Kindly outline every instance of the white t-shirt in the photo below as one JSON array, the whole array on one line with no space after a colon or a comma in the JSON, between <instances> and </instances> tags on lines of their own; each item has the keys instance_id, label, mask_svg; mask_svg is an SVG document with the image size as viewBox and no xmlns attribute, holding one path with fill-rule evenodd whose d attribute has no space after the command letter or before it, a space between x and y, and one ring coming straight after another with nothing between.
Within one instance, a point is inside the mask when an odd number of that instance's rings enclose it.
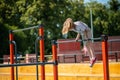
<instances>
[{"instance_id":1,"label":"white t-shirt","mask_svg":"<svg viewBox=\"0 0 120 80\"><path fill-rule=\"evenodd\" d=\"M74 31L78 33L83 34L85 30L89 30L91 29L87 26L88 25L80 21L76 21L75 23L74 21L75 27L75 29L71 29L70 31Z\"/></svg>"},{"instance_id":2,"label":"white t-shirt","mask_svg":"<svg viewBox=\"0 0 120 80\"><path fill-rule=\"evenodd\" d=\"M71 29L70 31L74 31L75 32L80 33L80 34L83 40L84 39L90 39L92 36L90 28L87 26L88 25L80 21L76 21L75 23L74 21L75 27L75 29ZM85 32L86 30L87 32L88 33Z\"/></svg>"}]
</instances>

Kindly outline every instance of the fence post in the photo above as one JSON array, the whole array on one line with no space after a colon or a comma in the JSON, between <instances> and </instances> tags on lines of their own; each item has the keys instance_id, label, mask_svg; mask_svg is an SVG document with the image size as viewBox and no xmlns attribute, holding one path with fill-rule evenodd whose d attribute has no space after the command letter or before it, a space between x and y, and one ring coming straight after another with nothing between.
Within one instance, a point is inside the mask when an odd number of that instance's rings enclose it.
<instances>
[{"instance_id":1,"label":"fence post","mask_svg":"<svg viewBox=\"0 0 120 80\"><path fill-rule=\"evenodd\" d=\"M13 40L13 33L10 29L9 34L9 41L10 53L10 64L14 64L14 46L12 42ZM11 75L11 80L14 80L14 67L12 65L11 70L10 75L11 73L10 77Z\"/></svg>"},{"instance_id":2,"label":"fence post","mask_svg":"<svg viewBox=\"0 0 120 80\"><path fill-rule=\"evenodd\" d=\"M57 44L55 40L53 40L52 43L52 49L53 61L54 62L53 66L53 70L54 80L58 80L58 67L57 54Z\"/></svg>"},{"instance_id":3,"label":"fence post","mask_svg":"<svg viewBox=\"0 0 120 80\"><path fill-rule=\"evenodd\" d=\"M107 40L108 42L108 36L104 35L101 36L102 40L102 52L103 64L104 78L104 80L109 80L109 68L108 55L108 45Z\"/></svg>"},{"instance_id":4,"label":"fence post","mask_svg":"<svg viewBox=\"0 0 120 80\"><path fill-rule=\"evenodd\" d=\"M45 71L44 60L45 62L44 57L44 33L43 26L40 25L39 28L39 35L41 38L39 42L40 46L40 60L43 64L41 66L41 80L45 80Z\"/></svg>"}]
</instances>

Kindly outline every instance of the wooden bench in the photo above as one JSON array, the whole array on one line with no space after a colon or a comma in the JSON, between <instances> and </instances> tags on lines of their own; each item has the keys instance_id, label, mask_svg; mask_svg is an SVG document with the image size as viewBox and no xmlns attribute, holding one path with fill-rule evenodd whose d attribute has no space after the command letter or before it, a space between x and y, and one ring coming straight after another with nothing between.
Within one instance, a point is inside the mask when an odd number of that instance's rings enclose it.
<instances>
[{"instance_id":1,"label":"wooden bench","mask_svg":"<svg viewBox=\"0 0 120 80\"><path fill-rule=\"evenodd\" d=\"M10 55L3 55L3 59L2 57L3 61L3 64L9 64L10 62ZM17 57L17 63L24 63L24 57L23 59L22 55L21 55ZM14 55L14 63L16 63L16 57Z\"/></svg>"},{"instance_id":2,"label":"wooden bench","mask_svg":"<svg viewBox=\"0 0 120 80\"><path fill-rule=\"evenodd\" d=\"M34 54L26 54L25 61L27 63L32 63L36 62L36 55Z\"/></svg>"},{"instance_id":3,"label":"wooden bench","mask_svg":"<svg viewBox=\"0 0 120 80\"><path fill-rule=\"evenodd\" d=\"M9 55L3 55L3 64L9 64L10 60L9 59Z\"/></svg>"},{"instance_id":4,"label":"wooden bench","mask_svg":"<svg viewBox=\"0 0 120 80\"><path fill-rule=\"evenodd\" d=\"M71 62L69 63L74 62L72 63L80 62L82 58L80 50L81 49L81 45L80 42L69 42L69 41L76 40L74 39L58 39L57 42L68 41L68 42L64 43L58 43L57 50L58 56L58 60L61 64L62 63L68 62L66 63Z\"/></svg>"}]
</instances>

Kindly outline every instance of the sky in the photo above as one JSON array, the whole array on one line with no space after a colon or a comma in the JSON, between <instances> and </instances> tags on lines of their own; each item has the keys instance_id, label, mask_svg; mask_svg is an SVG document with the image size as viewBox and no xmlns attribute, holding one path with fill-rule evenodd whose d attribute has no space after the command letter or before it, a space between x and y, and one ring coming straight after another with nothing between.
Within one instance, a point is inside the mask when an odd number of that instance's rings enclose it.
<instances>
[{"instance_id":1,"label":"sky","mask_svg":"<svg viewBox=\"0 0 120 80\"><path fill-rule=\"evenodd\" d=\"M110 0L95 0L98 2L103 3L101 4L105 4ZM92 0L84 0L86 2L84 3L89 2Z\"/></svg>"}]
</instances>

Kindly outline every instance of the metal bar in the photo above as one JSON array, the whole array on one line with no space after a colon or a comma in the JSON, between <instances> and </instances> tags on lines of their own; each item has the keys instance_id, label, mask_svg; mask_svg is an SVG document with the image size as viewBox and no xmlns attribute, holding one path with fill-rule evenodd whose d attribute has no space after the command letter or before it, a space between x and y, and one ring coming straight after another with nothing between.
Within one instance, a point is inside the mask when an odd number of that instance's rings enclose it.
<instances>
[{"instance_id":1,"label":"metal bar","mask_svg":"<svg viewBox=\"0 0 120 80\"><path fill-rule=\"evenodd\" d=\"M17 64L4 64L0 65L0 67L10 67L19 66L23 66L36 65L44 65L51 64L55 64L55 62L38 62L34 63L29 63Z\"/></svg>"},{"instance_id":2,"label":"metal bar","mask_svg":"<svg viewBox=\"0 0 120 80\"><path fill-rule=\"evenodd\" d=\"M37 37L35 41L35 48L36 58L36 62L38 62L38 48L37 50L38 46L38 40L40 40L40 37ZM36 75L36 80L40 80L39 79L38 75L39 77L38 69L38 65L36 65L36 71L37 77Z\"/></svg>"},{"instance_id":3,"label":"metal bar","mask_svg":"<svg viewBox=\"0 0 120 80\"><path fill-rule=\"evenodd\" d=\"M100 36L99 38L94 38L88 39L78 40L77 42L85 41L87 41L92 40L97 41L101 40ZM56 43L60 44L61 43L67 43L72 42L76 42L75 40L69 40L67 41L57 41Z\"/></svg>"},{"instance_id":4,"label":"metal bar","mask_svg":"<svg viewBox=\"0 0 120 80\"><path fill-rule=\"evenodd\" d=\"M17 65L17 46L15 41L12 41L12 44L13 42L15 49L14 47L15 51L15 60ZM18 67L16 65L16 80L18 80Z\"/></svg>"},{"instance_id":5,"label":"metal bar","mask_svg":"<svg viewBox=\"0 0 120 80\"><path fill-rule=\"evenodd\" d=\"M92 38L94 38L94 34L93 23L92 10L90 7L90 16L91 28ZM94 42L94 40L91 41Z\"/></svg>"},{"instance_id":6,"label":"metal bar","mask_svg":"<svg viewBox=\"0 0 120 80\"><path fill-rule=\"evenodd\" d=\"M109 40L107 41L109 42L120 42L120 39L111 39Z\"/></svg>"},{"instance_id":7,"label":"metal bar","mask_svg":"<svg viewBox=\"0 0 120 80\"><path fill-rule=\"evenodd\" d=\"M14 32L18 32L28 30L40 27L38 26L34 26L32 27L26 28L15 30L12 31Z\"/></svg>"},{"instance_id":8,"label":"metal bar","mask_svg":"<svg viewBox=\"0 0 120 80\"><path fill-rule=\"evenodd\" d=\"M118 62L118 56L116 52L115 53L116 62Z\"/></svg>"},{"instance_id":9,"label":"metal bar","mask_svg":"<svg viewBox=\"0 0 120 80\"><path fill-rule=\"evenodd\" d=\"M77 63L76 55L74 55L75 63Z\"/></svg>"}]
</instances>

